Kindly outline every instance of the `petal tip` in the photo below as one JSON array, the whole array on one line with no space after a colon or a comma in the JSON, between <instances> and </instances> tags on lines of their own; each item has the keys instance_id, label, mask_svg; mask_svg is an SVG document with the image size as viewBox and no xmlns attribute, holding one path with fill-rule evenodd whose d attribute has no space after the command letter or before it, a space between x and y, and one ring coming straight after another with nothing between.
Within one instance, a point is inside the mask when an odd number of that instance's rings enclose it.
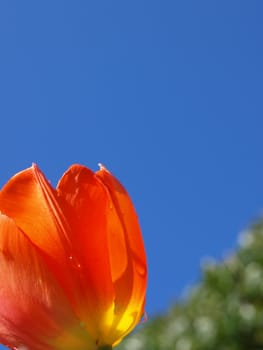
<instances>
[{"instance_id":1,"label":"petal tip","mask_svg":"<svg viewBox=\"0 0 263 350\"><path fill-rule=\"evenodd\" d=\"M110 171L106 168L107 167L102 164L102 163L98 163L99 169L99 171L106 171L104 172L110 173Z\"/></svg>"},{"instance_id":2,"label":"petal tip","mask_svg":"<svg viewBox=\"0 0 263 350\"><path fill-rule=\"evenodd\" d=\"M39 173L41 172L40 168L38 166L35 162L32 162L31 168L28 169L32 169L31 170L34 174Z\"/></svg>"},{"instance_id":3,"label":"petal tip","mask_svg":"<svg viewBox=\"0 0 263 350\"><path fill-rule=\"evenodd\" d=\"M39 167L37 163L36 162L32 162L32 168L40 169L39 168Z\"/></svg>"}]
</instances>

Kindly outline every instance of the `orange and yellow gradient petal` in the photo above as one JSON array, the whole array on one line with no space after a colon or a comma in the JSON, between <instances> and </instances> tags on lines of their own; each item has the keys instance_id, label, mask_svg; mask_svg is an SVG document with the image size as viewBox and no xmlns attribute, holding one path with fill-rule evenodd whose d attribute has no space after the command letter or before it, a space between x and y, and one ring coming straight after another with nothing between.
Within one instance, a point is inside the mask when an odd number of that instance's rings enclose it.
<instances>
[{"instance_id":1,"label":"orange and yellow gradient petal","mask_svg":"<svg viewBox=\"0 0 263 350\"><path fill-rule=\"evenodd\" d=\"M140 228L137 216L132 203L128 194L121 184L105 167L101 166L101 169L96 174L101 180L107 189L111 200L111 209L108 213L108 225L107 230L109 246L109 251L113 283L116 295L115 302L116 317L113 325L117 334L119 339L131 331L138 323L144 314L145 297L147 278L147 271L146 256Z\"/></svg>"},{"instance_id":2,"label":"orange and yellow gradient petal","mask_svg":"<svg viewBox=\"0 0 263 350\"><path fill-rule=\"evenodd\" d=\"M37 350L48 349L81 349L94 350L105 345L115 345L136 326L144 312L147 273L145 252L138 220L133 206L128 194L121 184L103 167L96 174L84 166L73 165L65 173L59 182L57 189L53 189L37 166L33 166L17 174L0 190L0 213L2 213L0 223L0 275L5 279L8 269L13 269L5 288L0 287L0 298L5 301L0 308L0 341L14 349L21 343ZM30 299L30 284L36 284L35 297ZM31 340L25 329L31 327L36 327ZM14 261L7 256L16 257ZM20 293L19 284L23 286ZM24 310L27 302L27 312Z\"/></svg>"},{"instance_id":3,"label":"orange and yellow gradient petal","mask_svg":"<svg viewBox=\"0 0 263 350\"><path fill-rule=\"evenodd\" d=\"M7 346L13 349L18 347L37 350L92 349L96 349L88 334L82 327L81 323L76 317L70 307L61 288L50 272L45 262L45 258L23 233L18 229L13 220L0 213L0 271L1 275L0 284L0 341Z\"/></svg>"}]
</instances>

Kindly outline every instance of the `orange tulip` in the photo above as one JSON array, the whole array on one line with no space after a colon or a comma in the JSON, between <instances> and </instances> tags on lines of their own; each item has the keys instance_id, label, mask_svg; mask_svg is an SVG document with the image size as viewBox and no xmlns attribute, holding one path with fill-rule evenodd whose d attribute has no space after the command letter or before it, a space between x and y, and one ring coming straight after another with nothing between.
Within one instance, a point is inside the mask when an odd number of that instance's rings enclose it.
<instances>
[{"instance_id":1,"label":"orange tulip","mask_svg":"<svg viewBox=\"0 0 263 350\"><path fill-rule=\"evenodd\" d=\"M116 344L139 323L144 311L147 272L145 253L140 229L135 211L129 196L121 184L103 167L96 173L81 165L74 165L69 168L59 181L57 188L53 189L37 166L33 165L10 179L0 192L0 342L12 349L47 350L82 350L109 349Z\"/></svg>"}]
</instances>

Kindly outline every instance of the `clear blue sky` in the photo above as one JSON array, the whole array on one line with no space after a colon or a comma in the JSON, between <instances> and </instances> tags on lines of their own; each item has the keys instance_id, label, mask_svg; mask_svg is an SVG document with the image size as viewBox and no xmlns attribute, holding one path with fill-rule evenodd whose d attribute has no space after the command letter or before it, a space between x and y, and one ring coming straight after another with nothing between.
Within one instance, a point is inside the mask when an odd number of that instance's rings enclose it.
<instances>
[{"instance_id":1,"label":"clear blue sky","mask_svg":"<svg viewBox=\"0 0 263 350\"><path fill-rule=\"evenodd\" d=\"M36 162L54 185L65 169L72 163L82 163L95 170L101 161L123 182L134 200L143 230L149 263L149 280L147 310L150 315L166 310L185 288L198 280L201 259L207 255L219 259L236 246L238 233L260 214L263 204L263 43L263 1L198 1L194 0L76 1L61 0L40 2L3 0L0 4L0 118L1 124L0 151L0 187L14 173Z\"/></svg>"}]
</instances>

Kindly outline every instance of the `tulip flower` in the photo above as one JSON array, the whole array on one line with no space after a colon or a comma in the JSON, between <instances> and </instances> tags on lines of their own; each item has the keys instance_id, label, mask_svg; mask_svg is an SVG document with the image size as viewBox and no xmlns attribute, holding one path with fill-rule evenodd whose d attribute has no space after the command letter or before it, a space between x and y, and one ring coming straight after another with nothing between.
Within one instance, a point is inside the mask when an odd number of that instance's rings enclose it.
<instances>
[{"instance_id":1,"label":"tulip flower","mask_svg":"<svg viewBox=\"0 0 263 350\"><path fill-rule=\"evenodd\" d=\"M94 172L81 165L73 165L64 173L55 190L37 166L33 166L13 176L0 191L0 342L13 350L83 350L110 349L121 341L140 321L144 312L147 271L144 247L138 220L131 200L125 189L113 175L101 165L100 171Z\"/></svg>"}]
</instances>

